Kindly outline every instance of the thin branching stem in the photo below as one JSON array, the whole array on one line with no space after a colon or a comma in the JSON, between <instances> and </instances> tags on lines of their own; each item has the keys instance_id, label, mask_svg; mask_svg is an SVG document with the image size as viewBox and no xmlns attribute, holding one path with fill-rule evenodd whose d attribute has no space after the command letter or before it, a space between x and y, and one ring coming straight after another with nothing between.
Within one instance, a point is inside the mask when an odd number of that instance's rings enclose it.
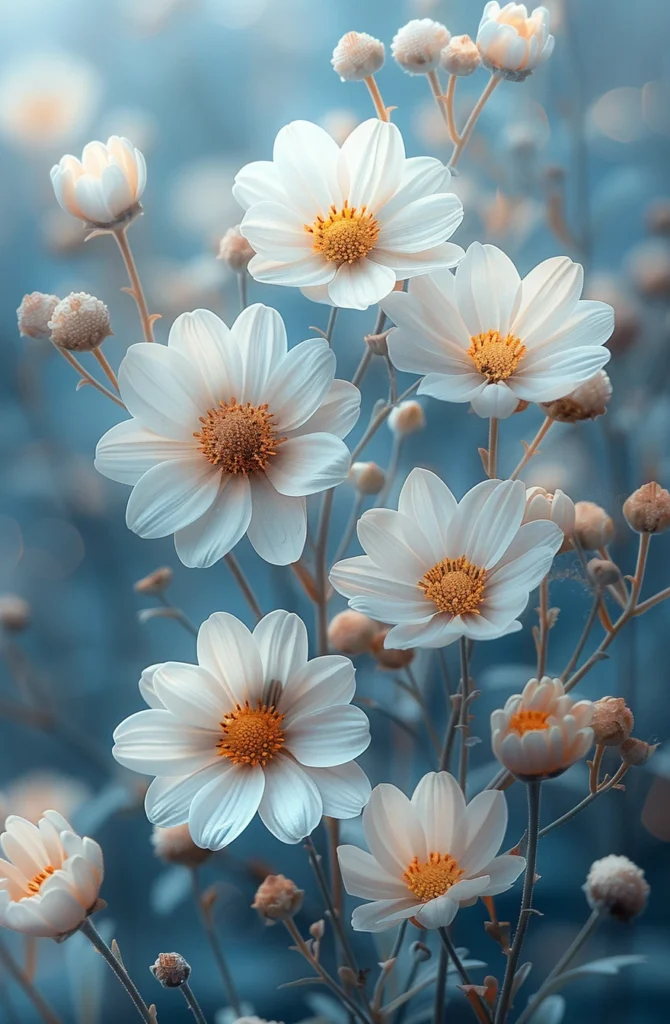
<instances>
[{"instance_id":1,"label":"thin branching stem","mask_svg":"<svg viewBox=\"0 0 670 1024\"><path fill-rule=\"evenodd\" d=\"M80 925L80 931L85 935L107 963L127 993L145 1024L154 1024L154 1020L149 1008L143 999L138 989L122 963L118 960L94 927L89 917Z\"/></svg>"}]
</instances>

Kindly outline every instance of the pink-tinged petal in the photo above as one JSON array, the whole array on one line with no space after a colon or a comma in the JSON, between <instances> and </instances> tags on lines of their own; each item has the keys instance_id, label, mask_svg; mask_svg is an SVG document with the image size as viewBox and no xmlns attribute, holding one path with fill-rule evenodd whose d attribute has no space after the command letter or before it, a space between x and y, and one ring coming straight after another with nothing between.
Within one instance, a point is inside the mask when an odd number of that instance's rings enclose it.
<instances>
[{"instance_id":1,"label":"pink-tinged petal","mask_svg":"<svg viewBox=\"0 0 670 1024\"><path fill-rule=\"evenodd\" d=\"M285 326L279 313L271 307L256 303L243 310L236 320L231 330L232 337L241 354L243 378L241 382L241 392L235 396L239 402L251 402L254 406L269 401L268 388L273 377L282 365L287 353L287 340ZM275 412L275 408L271 406L271 412Z\"/></svg>"},{"instance_id":2,"label":"pink-tinged petal","mask_svg":"<svg viewBox=\"0 0 670 1024\"><path fill-rule=\"evenodd\" d=\"M421 780L412 795L411 802L416 810L424 830L428 851L443 854L451 852L455 837L458 833L465 811L465 800L459 785L449 772L428 772Z\"/></svg>"},{"instance_id":3,"label":"pink-tinged petal","mask_svg":"<svg viewBox=\"0 0 670 1024\"><path fill-rule=\"evenodd\" d=\"M292 673L274 676L284 682L284 688L280 700L280 710L285 716L286 725L293 718L334 705L347 704L352 700L355 690L355 671L350 659L340 655L325 655L294 667Z\"/></svg>"},{"instance_id":4,"label":"pink-tinged petal","mask_svg":"<svg viewBox=\"0 0 670 1024\"><path fill-rule=\"evenodd\" d=\"M266 471L267 476L275 488L282 494L295 497L313 494L335 486L344 480L348 472L350 461L350 453L343 441L331 434L321 433L293 437L279 446L278 453L268 465Z\"/></svg>"},{"instance_id":5,"label":"pink-tinged petal","mask_svg":"<svg viewBox=\"0 0 670 1024\"><path fill-rule=\"evenodd\" d=\"M361 395L359 389L348 381L336 379L332 381L329 389L318 408L309 418L293 431L288 431L290 437L292 434L329 433L341 438L345 438L357 421L360 413Z\"/></svg>"},{"instance_id":6,"label":"pink-tinged petal","mask_svg":"<svg viewBox=\"0 0 670 1024\"><path fill-rule=\"evenodd\" d=\"M263 665L264 677L266 686L275 680L283 683L285 687L291 683L294 675L306 667L308 655L308 638L305 624L296 614L281 610L275 610L264 616L258 623L253 632L253 638L258 648Z\"/></svg>"},{"instance_id":7,"label":"pink-tinged petal","mask_svg":"<svg viewBox=\"0 0 670 1024\"><path fill-rule=\"evenodd\" d=\"M216 762L194 773L184 776L155 778L150 785L145 796L145 810L148 820L153 824L161 827L168 828L184 824L188 821L190 807L197 793L213 780L229 769L229 762L224 758L219 758Z\"/></svg>"},{"instance_id":8,"label":"pink-tinged petal","mask_svg":"<svg viewBox=\"0 0 670 1024\"><path fill-rule=\"evenodd\" d=\"M220 733L182 725L168 710L150 710L139 711L123 721L114 732L113 756L121 764L143 774L177 776L197 771L214 762L218 756L216 743Z\"/></svg>"},{"instance_id":9,"label":"pink-tinged petal","mask_svg":"<svg viewBox=\"0 0 670 1024\"><path fill-rule=\"evenodd\" d=\"M233 187L233 196L244 209L248 209L252 205L266 200L285 204L287 200L286 192L281 184L277 170L272 161L254 161L246 165L237 173Z\"/></svg>"},{"instance_id":10,"label":"pink-tinged petal","mask_svg":"<svg viewBox=\"0 0 670 1024\"><path fill-rule=\"evenodd\" d=\"M52 927L52 934L62 934L76 928L82 921L86 915L86 910L78 901L73 893L66 890L62 885L44 893L39 902L39 915Z\"/></svg>"},{"instance_id":11,"label":"pink-tinged petal","mask_svg":"<svg viewBox=\"0 0 670 1024\"><path fill-rule=\"evenodd\" d=\"M205 308L181 314L174 322L169 333L168 348L182 355L197 372L207 393L207 409L216 408L221 400L228 401L234 396L239 398L242 382L242 366L239 352L232 339L230 328L215 314Z\"/></svg>"},{"instance_id":12,"label":"pink-tinged petal","mask_svg":"<svg viewBox=\"0 0 670 1024\"><path fill-rule=\"evenodd\" d=\"M120 483L135 485L143 474L156 465L163 462L182 459L191 459L197 454L196 441L177 441L162 437L145 428L134 418L117 424L105 433L96 446L95 467L103 476Z\"/></svg>"},{"instance_id":13,"label":"pink-tinged petal","mask_svg":"<svg viewBox=\"0 0 670 1024\"><path fill-rule=\"evenodd\" d=\"M337 852L345 889L349 895L371 900L382 900L405 899L409 896L407 887L398 875L392 875L368 853L352 845L339 846Z\"/></svg>"},{"instance_id":14,"label":"pink-tinged petal","mask_svg":"<svg viewBox=\"0 0 670 1024\"><path fill-rule=\"evenodd\" d=\"M302 766L305 773L309 775L319 790L323 805L323 814L338 819L346 819L358 816L369 800L371 789L369 781L365 773L356 762L352 761L342 765L323 768Z\"/></svg>"},{"instance_id":15,"label":"pink-tinged petal","mask_svg":"<svg viewBox=\"0 0 670 1024\"><path fill-rule=\"evenodd\" d=\"M494 330L506 336L516 315L521 299L521 281L512 261L499 249L492 245L485 245L475 242L468 249L456 272L455 289L459 309L470 335L474 336Z\"/></svg>"},{"instance_id":16,"label":"pink-tinged petal","mask_svg":"<svg viewBox=\"0 0 670 1024\"><path fill-rule=\"evenodd\" d=\"M348 200L350 206L359 207L364 205L374 214L395 194L402 182L405 158L405 151L401 133L394 124L374 118L366 121L356 127L347 138L342 146L340 160L340 179L343 193Z\"/></svg>"},{"instance_id":17,"label":"pink-tinged petal","mask_svg":"<svg viewBox=\"0 0 670 1024\"><path fill-rule=\"evenodd\" d=\"M425 862L429 852L426 843L425 834L417 811L405 794L389 783L376 786L363 813L363 826L366 842L375 860L392 876L401 877L416 855L420 863Z\"/></svg>"},{"instance_id":18,"label":"pink-tinged petal","mask_svg":"<svg viewBox=\"0 0 670 1024\"><path fill-rule=\"evenodd\" d=\"M129 411L144 427L165 438L193 442L193 433L200 428L200 418L208 409L208 393L203 381L198 373L179 352L158 344L139 343L129 347L119 369L118 379L121 396Z\"/></svg>"},{"instance_id":19,"label":"pink-tinged petal","mask_svg":"<svg viewBox=\"0 0 670 1024\"><path fill-rule=\"evenodd\" d=\"M198 519L190 525L176 531L174 540L177 553L182 563L190 567L207 568L223 558L242 538L249 527L252 515L252 500L249 480L245 475L227 476L220 474L219 490L208 510Z\"/></svg>"},{"instance_id":20,"label":"pink-tinged petal","mask_svg":"<svg viewBox=\"0 0 670 1024\"><path fill-rule=\"evenodd\" d=\"M280 181L287 194L289 205L299 213L306 223L311 224L319 214L326 216L331 206L340 207L344 199L338 179L337 168L340 154L338 146L327 132L315 124L305 121L294 121L282 128L275 139L273 157Z\"/></svg>"},{"instance_id":21,"label":"pink-tinged petal","mask_svg":"<svg viewBox=\"0 0 670 1024\"><path fill-rule=\"evenodd\" d=\"M195 844L205 849L218 850L228 845L243 832L258 810L264 792L265 776L261 767L233 766L213 779L197 793L191 804L188 822L190 832Z\"/></svg>"},{"instance_id":22,"label":"pink-tinged petal","mask_svg":"<svg viewBox=\"0 0 670 1024\"><path fill-rule=\"evenodd\" d=\"M215 612L201 626L198 634L197 645L198 662L216 678L224 681L239 703L244 704L247 700L251 705L262 698L264 683L264 671L258 647L251 633L239 619L227 612Z\"/></svg>"},{"instance_id":23,"label":"pink-tinged petal","mask_svg":"<svg viewBox=\"0 0 670 1024\"><path fill-rule=\"evenodd\" d=\"M373 262L369 259L362 258L353 264L342 264L328 285L329 296L333 304L339 307L364 310L373 304L379 302L391 292L396 282L396 274L392 269Z\"/></svg>"},{"instance_id":24,"label":"pink-tinged petal","mask_svg":"<svg viewBox=\"0 0 670 1024\"><path fill-rule=\"evenodd\" d=\"M126 523L129 529L147 540L167 536L186 527L206 514L216 499L220 484L220 472L199 454L189 459L180 459L158 464L144 474L135 486L129 499L126 512Z\"/></svg>"},{"instance_id":25,"label":"pink-tinged petal","mask_svg":"<svg viewBox=\"0 0 670 1024\"><path fill-rule=\"evenodd\" d=\"M265 788L259 808L259 814L264 824L274 836L282 842L290 844L298 843L313 832L321 820L322 812L322 800L317 786L303 769L288 757L279 756L273 759L265 768Z\"/></svg>"},{"instance_id":26,"label":"pink-tinged petal","mask_svg":"<svg viewBox=\"0 0 670 1024\"><path fill-rule=\"evenodd\" d=\"M252 515L248 528L249 540L259 556L271 564L286 565L296 561L300 558L306 542L307 528L306 501L304 497L292 497L279 493L264 474L257 474L251 480Z\"/></svg>"},{"instance_id":27,"label":"pink-tinged petal","mask_svg":"<svg viewBox=\"0 0 670 1024\"><path fill-rule=\"evenodd\" d=\"M285 728L286 748L299 763L312 767L329 767L340 765L356 758L367 748L370 742L370 731L368 718L361 709L348 704L343 704L325 708L293 718Z\"/></svg>"},{"instance_id":28,"label":"pink-tinged petal","mask_svg":"<svg viewBox=\"0 0 670 1024\"><path fill-rule=\"evenodd\" d=\"M275 418L278 432L285 434L298 428L315 413L328 394L333 383L336 363L336 358L325 339L312 339L299 344L292 349L277 368L268 384L264 399L268 404Z\"/></svg>"},{"instance_id":29,"label":"pink-tinged petal","mask_svg":"<svg viewBox=\"0 0 670 1024\"><path fill-rule=\"evenodd\" d=\"M304 219L294 210L275 202L258 202L247 211L240 226L241 232L256 252L270 259L294 262L307 257L313 250L313 236L306 228Z\"/></svg>"}]
</instances>

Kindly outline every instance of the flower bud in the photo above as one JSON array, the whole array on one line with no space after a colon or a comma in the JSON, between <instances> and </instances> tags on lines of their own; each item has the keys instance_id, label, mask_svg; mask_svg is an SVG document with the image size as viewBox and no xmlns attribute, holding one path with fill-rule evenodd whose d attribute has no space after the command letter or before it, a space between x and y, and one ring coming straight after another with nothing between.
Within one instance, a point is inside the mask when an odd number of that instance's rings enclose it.
<instances>
[{"instance_id":1,"label":"flower bud","mask_svg":"<svg viewBox=\"0 0 670 1024\"><path fill-rule=\"evenodd\" d=\"M388 357L388 347L387 340L391 329L378 334L374 334L366 335L364 340L369 349L372 354L384 357Z\"/></svg>"},{"instance_id":2,"label":"flower bud","mask_svg":"<svg viewBox=\"0 0 670 1024\"><path fill-rule=\"evenodd\" d=\"M586 550L596 550L607 546L612 540L614 536L614 524L612 518L596 503L589 501L580 501L575 504L575 519L574 536Z\"/></svg>"},{"instance_id":3,"label":"flower bud","mask_svg":"<svg viewBox=\"0 0 670 1024\"><path fill-rule=\"evenodd\" d=\"M491 70L512 81L522 81L539 65L548 59L554 49L554 38L549 32L549 11L543 7L537 7L529 16L525 5L506 4L502 9L498 2L488 2L484 9L477 36L477 44L484 64Z\"/></svg>"},{"instance_id":4,"label":"flower bud","mask_svg":"<svg viewBox=\"0 0 670 1024\"><path fill-rule=\"evenodd\" d=\"M660 239L645 241L634 248L629 257L629 263L631 275L636 286L640 293L651 299L667 299L670 295L670 252Z\"/></svg>"},{"instance_id":5,"label":"flower bud","mask_svg":"<svg viewBox=\"0 0 670 1024\"><path fill-rule=\"evenodd\" d=\"M398 670L406 667L413 661L415 654L414 649L406 649L402 650L384 647L384 642L391 627L386 627L378 631L371 644L371 650L375 657L380 668L390 671Z\"/></svg>"},{"instance_id":6,"label":"flower bud","mask_svg":"<svg viewBox=\"0 0 670 1024\"><path fill-rule=\"evenodd\" d=\"M621 573L617 565L610 560L597 558L592 558L587 564L586 568L589 579L592 584L597 587L605 587L611 585L617 584L621 578Z\"/></svg>"},{"instance_id":7,"label":"flower bud","mask_svg":"<svg viewBox=\"0 0 670 1024\"><path fill-rule=\"evenodd\" d=\"M633 737L630 737L623 742L619 748L619 752L623 762L632 767L638 767L646 764L656 751L658 744L649 744L644 741Z\"/></svg>"},{"instance_id":8,"label":"flower bud","mask_svg":"<svg viewBox=\"0 0 670 1024\"><path fill-rule=\"evenodd\" d=\"M60 299L54 295L36 291L25 296L17 310L18 327L21 335L39 339L49 338L50 334L49 322Z\"/></svg>"},{"instance_id":9,"label":"flower bud","mask_svg":"<svg viewBox=\"0 0 670 1024\"><path fill-rule=\"evenodd\" d=\"M161 986L168 988L178 988L188 981L191 971L191 967L179 953L174 952L170 953L161 953L155 962L149 969Z\"/></svg>"},{"instance_id":10,"label":"flower bud","mask_svg":"<svg viewBox=\"0 0 670 1024\"><path fill-rule=\"evenodd\" d=\"M468 76L475 72L481 65L481 60L478 48L472 39L467 34L458 36L453 36L447 45L442 51L440 57L440 63L443 69L451 75L462 77Z\"/></svg>"},{"instance_id":11,"label":"flower bud","mask_svg":"<svg viewBox=\"0 0 670 1024\"><path fill-rule=\"evenodd\" d=\"M629 921L639 915L646 907L650 888L644 877L644 871L625 856L610 854L592 864L583 888L589 906L595 910L599 910L620 921Z\"/></svg>"},{"instance_id":12,"label":"flower bud","mask_svg":"<svg viewBox=\"0 0 670 1024\"><path fill-rule=\"evenodd\" d=\"M626 499L623 506L623 513L629 526L638 533L659 533L665 531L670 525L670 493L655 482L651 482L642 486Z\"/></svg>"},{"instance_id":13,"label":"flower bud","mask_svg":"<svg viewBox=\"0 0 670 1024\"><path fill-rule=\"evenodd\" d=\"M172 581L173 577L173 570L169 567L160 567L134 583L134 591L138 593L152 595L161 594L168 588Z\"/></svg>"},{"instance_id":14,"label":"flower bud","mask_svg":"<svg viewBox=\"0 0 670 1024\"><path fill-rule=\"evenodd\" d=\"M593 706L593 717L591 723L594 733L595 744L609 746L618 746L628 739L634 726L634 716L624 699L606 696L595 702Z\"/></svg>"},{"instance_id":15,"label":"flower bud","mask_svg":"<svg viewBox=\"0 0 670 1024\"><path fill-rule=\"evenodd\" d=\"M240 226L237 225L228 229L221 239L217 259L221 260L232 270L237 273L245 272L251 259L255 255L255 251L245 237L241 234Z\"/></svg>"},{"instance_id":16,"label":"flower bud","mask_svg":"<svg viewBox=\"0 0 670 1024\"><path fill-rule=\"evenodd\" d=\"M156 856L166 863L182 865L191 868L197 867L208 859L211 855L211 851L197 846L191 836L188 824L180 825L166 828L154 826L151 840Z\"/></svg>"},{"instance_id":17,"label":"flower bud","mask_svg":"<svg viewBox=\"0 0 670 1024\"><path fill-rule=\"evenodd\" d=\"M379 493L384 486L386 479L386 473L376 463L372 462L357 462L352 465L349 471L348 479L358 492L365 495L375 495Z\"/></svg>"},{"instance_id":18,"label":"flower bud","mask_svg":"<svg viewBox=\"0 0 670 1024\"><path fill-rule=\"evenodd\" d=\"M102 301L86 293L72 293L58 303L49 322L51 333L51 340L57 345L69 351L93 351L112 333L108 308Z\"/></svg>"},{"instance_id":19,"label":"flower bud","mask_svg":"<svg viewBox=\"0 0 670 1024\"><path fill-rule=\"evenodd\" d=\"M660 199L654 201L650 204L645 212L645 221L648 229L651 233L665 236L670 235L670 200L666 199Z\"/></svg>"},{"instance_id":20,"label":"flower bud","mask_svg":"<svg viewBox=\"0 0 670 1024\"><path fill-rule=\"evenodd\" d=\"M302 907L304 891L297 888L294 882L280 874L278 875L268 875L257 890L252 906L265 920L268 925L292 918Z\"/></svg>"},{"instance_id":21,"label":"flower bud","mask_svg":"<svg viewBox=\"0 0 670 1024\"><path fill-rule=\"evenodd\" d=\"M0 595L0 627L9 632L21 632L29 625L31 617L31 608L27 601L17 595L11 594Z\"/></svg>"},{"instance_id":22,"label":"flower bud","mask_svg":"<svg viewBox=\"0 0 670 1024\"><path fill-rule=\"evenodd\" d=\"M353 610L345 610L334 617L331 621L328 628L328 639L330 647L337 652L352 656L358 655L370 650L371 644L378 631L377 623L364 614Z\"/></svg>"},{"instance_id":23,"label":"flower bud","mask_svg":"<svg viewBox=\"0 0 670 1024\"><path fill-rule=\"evenodd\" d=\"M541 520L547 520L557 524L564 534L564 541L558 553L563 553L571 548L575 522L575 504L564 492L558 489L552 494L538 485L527 489L526 494L526 510L524 516L523 523Z\"/></svg>"},{"instance_id":24,"label":"flower bud","mask_svg":"<svg viewBox=\"0 0 670 1024\"><path fill-rule=\"evenodd\" d=\"M585 420L594 419L605 414L608 403L612 396L612 388L609 376L604 370L600 370L593 377L586 381L565 397L546 403L541 403L541 406L552 420L565 423L574 423Z\"/></svg>"},{"instance_id":25,"label":"flower bud","mask_svg":"<svg viewBox=\"0 0 670 1024\"><path fill-rule=\"evenodd\" d=\"M452 36L445 26L428 18L412 20L398 30L391 44L393 57L402 69L411 74L426 74L439 66L441 51L446 47Z\"/></svg>"},{"instance_id":26,"label":"flower bud","mask_svg":"<svg viewBox=\"0 0 670 1024\"><path fill-rule=\"evenodd\" d=\"M352 31L347 33L340 39L333 52L331 63L335 71L340 77L342 81L359 81L370 77L380 70L384 63L385 57L385 48L382 42L369 34Z\"/></svg>"},{"instance_id":27,"label":"flower bud","mask_svg":"<svg viewBox=\"0 0 670 1024\"><path fill-rule=\"evenodd\" d=\"M388 424L390 429L397 437L402 438L424 429L426 424L425 415L422 407L417 401L409 400L401 403L392 410L388 417Z\"/></svg>"}]
</instances>

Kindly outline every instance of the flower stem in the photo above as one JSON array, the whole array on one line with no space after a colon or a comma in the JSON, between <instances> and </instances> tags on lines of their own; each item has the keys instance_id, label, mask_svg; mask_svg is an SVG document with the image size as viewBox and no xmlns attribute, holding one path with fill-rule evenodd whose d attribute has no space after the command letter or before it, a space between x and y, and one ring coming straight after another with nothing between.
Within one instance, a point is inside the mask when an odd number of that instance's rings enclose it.
<instances>
[{"instance_id":1,"label":"flower stem","mask_svg":"<svg viewBox=\"0 0 670 1024\"><path fill-rule=\"evenodd\" d=\"M454 965L463 985L472 985L471 979L467 971L459 957L455 947L450 938L446 928L440 927L438 932L444 948L448 954ZM483 1011L486 1019L490 1022L491 1018L490 1009L480 996L479 1001L479 1006Z\"/></svg>"},{"instance_id":2,"label":"flower stem","mask_svg":"<svg viewBox=\"0 0 670 1024\"><path fill-rule=\"evenodd\" d=\"M192 1012L198 1024L207 1024L207 1022L203 1012L196 999L188 983L189 982L184 982L180 987L185 1000Z\"/></svg>"},{"instance_id":3,"label":"flower stem","mask_svg":"<svg viewBox=\"0 0 670 1024\"><path fill-rule=\"evenodd\" d=\"M137 269L127 235L127 225L112 231L123 259L130 283L129 291L135 301L137 306L145 342L154 342L153 322L149 312Z\"/></svg>"},{"instance_id":4,"label":"flower stem","mask_svg":"<svg viewBox=\"0 0 670 1024\"><path fill-rule=\"evenodd\" d=\"M520 473L536 452L538 448L554 421L548 415L538 431L534 439L527 447L523 457L514 470L509 479L513 480L517 479Z\"/></svg>"},{"instance_id":5,"label":"flower stem","mask_svg":"<svg viewBox=\"0 0 670 1024\"><path fill-rule=\"evenodd\" d=\"M334 488L330 488L324 495L317 531L315 558L315 585L317 594L316 609L316 620L319 656L326 655L328 651L327 618L328 600L327 559L327 541L334 497Z\"/></svg>"},{"instance_id":6,"label":"flower stem","mask_svg":"<svg viewBox=\"0 0 670 1024\"><path fill-rule=\"evenodd\" d=\"M119 390L118 379L108 360L100 347L93 350L93 354L97 360L111 384L118 393Z\"/></svg>"},{"instance_id":7,"label":"flower stem","mask_svg":"<svg viewBox=\"0 0 670 1024\"><path fill-rule=\"evenodd\" d=\"M455 168L470 138L479 117L487 101L501 80L500 76L494 73L489 80L471 113L464 127L459 140L454 147L448 165L449 169Z\"/></svg>"},{"instance_id":8,"label":"flower stem","mask_svg":"<svg viewBox=\"0 0 670 1024\"><path fill-rule=\"evenodd\" d=\"M428 73L427 78L438 108L447 128L450 140L455 146L460 142L454 119L453 102L456 80L456 76L450 76L446 95L443 95L437 71L433 69Z\"/></svg>"},{"instance_id":9,"label":"flower stem","mask_svg":"<svg viewBox=\"0 0 670 1024\"><path fill-rule=\"evenodd\" d=\"M4 945L0 944L0 963L7 973L22 990L44 1022L44 1024L62 1024L60 1018L55 1014L35 987L31 979L15 961L9 952L5 949Z\"/></svg>"},{"instance_id":10,"label":"flower stem","mask_svg":"<svg viewBox=\"0 0 670 1024\"><path fill-rule=\"evenodd\" d=\"M56 349L77 372L86 383L90 385L110 399L117 405L126 410L126 406L121 399L92 376L72 353L54 344Z\"/></svg>"},{"instance_id":11,"label":"flower stem","mask_svg":"<svg viewBox=\"0 0 670 1024\"><path fill-rule=\"evenodd\" d=\"M382 121L390 122L390 111L385 105L375 78L372 75L364 79L375 107L378 118Z\"/></svg>"},{"instance_id":12,"label":"flower stem","mask_svg":"<svg viewBox=\"0 0 670 1024\"><path fill-rule=\"evenodd\" d=\"M208 909L203 899L197 869L192 869L192 885L194 897L202 925L207 937L222 980L228 1001L238 1019L242 1015L242 1011L240 1002L233 978L226 961L221 944L215 929Z\"/></svg>"},{"instance_id":13,"label":"flower stem","mask_svg":"<svg viewBox=\"0 0 670 1024\"><path fill-rule=\"evenodd\" d=\"M459 767L459 784L464 795L466 795L469 745L468 747L470 690L468 646L467 638L463 636L460 640L461 684L461 698L458 727L461 735L460 760Z\"/></svg>"},{"instance_id":14,"label":"flower stem","mask_svg":"<svg viewBox=\"0 0 670 1024\"><path fill-rule=\"evenodd\" d=\"M622 763L613 777L608 781L601 783L597 790L591 792L581 801L570 810L563 815L540 830L538 838L542 838L550 832L566 823L573 818L593 802L599 795L617 787L627 772L629 768L628 764Z\"/></svg>"},{"instance_id":15,"label":"flower stem","mask_svg":"<svg viewBox=\"0 0 670 1024\"><path fill-rule=\"evenodd\" d=\"M238 291L240 311L243 311L247 306L247 297L248 273L246 269L238 273L237 277L238 279Z\"/></svg>"},{"instance_id":16,"label":"flower stem","mask_svg":"<svg viewBox=\"0 0 670 1024\"><path fill-rule=\"evenodd\" d=\"M142 998L135 984L130 977L124 966L119 962L92 924L90 918L86 918L80 927L80 931L85 935L102 956L127 992L141 1017L148 1024L154 1024L154 1020L147 1005Z\"/></svg>"},{"instance_id":17,"label":"flower stem","mask_svg":"<svg viewBox=\"0 0 670 1024\"><path fill-rule=\"evenodd\" d=\"M324 336L329 345L332 345L332 340L339 311L339 307L333 306L330 311L326 331Z\"/></svg>"},{"instance_id":18,"label":"flower stem","mask_svg":"<svg viewBox=\"0 0 670 1024\"><path fill-rule=\"evenodd\" d=\"M331 991L344 1005L352 1015L366 1024L369 1024L369 1019L363 1010L357 1006L349 996L328 973L318 960L314 957L309 947L301 935L292 919L286 918L283 922L294 941L298 950Z\"/></svg>"},{"instance_id":19,"label":"flower stem","mask_svg":"<svg viewBox=\"0 0 670 1024\"><path fill-rule=\"evenodd\" d=\"M439 952L435 991L434 995L433 1014L433 1024L443 1024L445 1003L447 977L448 963L448 958L446 948L442 947Z\"/></svg>"},{"instance_id":20,"label":"flower stem","mask_svg":"<svg viewBox=\"0 0 670 1024\"><path fill-rule=\"evenodd\" d=\"M237 560L233 554L230 552L223 557L230 571L240 588L244 597L257 620L260 620L263 616L263 612L253 591L246 577Z\"/></svg>"},{"instance_id":21,"label":"flower stem","mask_svg":"<svg viewBox=\"0 0 670 1024\"><path fill-rule=\"evenodd\" d=\"M537 669L536 674L538 679L542 679L545 674L546 668L549 628L548 616L549 610L549 589L548 578L545 576L540 585L539 629L539 634L537 654Z\"/></svg>"},{"instance_id":22,"label":"flower stem","mask_svg":"<svg viewBox=\"0 0 670 1024\"><path fill-rule=\"evenodd\" d=\"M564 684L570 674L574 669L585 646L598 614L599 609L601 602L601 597L600 593L596 592L592 606L581 636L573 653L560 678Z\"/></svg>"},{"instance_id":23,"label":"flower stem","mask_svg":"<svg viewBox=\"0 0 670 1024\"><path fill-rule=\"evenodd\" d=\"M498 447L499 420L492 416L489 420L488 460L487 472L489 479L494 479L497 475Z\"/></svg>"}]
</instances>

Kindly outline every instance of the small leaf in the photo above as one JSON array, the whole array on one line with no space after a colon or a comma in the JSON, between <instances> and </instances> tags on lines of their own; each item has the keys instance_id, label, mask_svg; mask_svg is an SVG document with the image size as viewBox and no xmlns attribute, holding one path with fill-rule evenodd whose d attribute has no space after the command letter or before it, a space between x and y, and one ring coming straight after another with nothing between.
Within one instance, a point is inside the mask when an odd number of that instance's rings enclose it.
<instances>
[{"instance_id":1,"label":"small leaf","mask_svg":"<svg viewBox=\"0 0 670 1024\"><path fill-rule=\"evenodd\" d=\"M112 939L110 947L113 954L118 963L125 968L119 945L116 939Z\"/></svg>"},{"instance_id":2,"label":"small leaf","mask_svg":"<svg viewBox=\"0 0 670 1024\"><path fill-rule=\"evenodd\" d=\"M489 451L485 448L481 447L477 449L481 459L484 472L488 477L489 473Z\"/></svg>"},{"instance_id":3,"label":"small leaf","mask_svg":"<svg viewBox=\"0 0 670 1024\"><path fill-rule=\"evenodd\" d=\"M528 976L532 968L532 962L526 962L516 972L512 988L512 1000L524 983Z\"/></svg>"},{"instance_id":4,"label":"small leaf","mask_svg":"<svg viewBox=\"0 0 670 1024\"><path fill-rule=\"evenodd\" d=\"M541 1004L534 1012L528 1020L528 1024L561 1024L565 1014L566 1003L564 997L555 993L543 1000ZM529 1002L532 1002L532 996Z\"/></svg>"}]
</instances>

